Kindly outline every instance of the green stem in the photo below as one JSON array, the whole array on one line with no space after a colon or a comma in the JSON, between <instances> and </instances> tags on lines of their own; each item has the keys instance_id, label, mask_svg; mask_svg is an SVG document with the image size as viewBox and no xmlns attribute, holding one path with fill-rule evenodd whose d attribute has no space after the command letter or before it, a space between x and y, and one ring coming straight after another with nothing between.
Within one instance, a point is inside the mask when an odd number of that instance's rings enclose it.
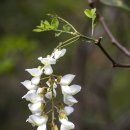
<instances>
[{"instance_id":1,"label":"green stem","mask_svg":"<svg viewBox=\"0 0 130 130\"><path fill-rule=\"evenodd\" d=\"M67 24L73 29L76 34L77 32L77 31L69 22L64 19L60 17L56 17L61 20Z\"/></svg>"},{"instance_id":2,"label":"green stem","mask_svg":"<svg viewBox=\"0 0 130 130\"><path fill-rule=\"evenodd\" d=\"M77 37L77 38L70 42L59 47L61 47L62 48L71 44L77 41L78 39L79 41L79 37Z\"/></svg>"}]
</instances>

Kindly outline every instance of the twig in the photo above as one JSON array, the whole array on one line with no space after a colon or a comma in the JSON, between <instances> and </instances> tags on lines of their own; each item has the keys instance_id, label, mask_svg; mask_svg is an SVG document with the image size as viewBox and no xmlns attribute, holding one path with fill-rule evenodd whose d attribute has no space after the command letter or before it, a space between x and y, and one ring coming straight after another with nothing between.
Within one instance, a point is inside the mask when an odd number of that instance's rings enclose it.
<instances>
[{"instance_id":1,"label":"twig","mask_svg":"<svg viewBox=\"0 0 130 130\"><path fill-rule=\"evenodd\" d=\"M102 37L100 37L95 43L101 50L104 54L111 62L114 68L115 67L126 68L130 68L130 64L121 64L116 62L108 53L101 44L101 41Z\"/></svg>"},{"instance_id":2,"label":"twig","mask_svg":"<svg viewBox=\"0 0 130 130\"><path fill-rule=\"evenodd\" d=\"M123 53L128 57L130 57L130 51L126 48L114 37L107 24L104 19L104 18L98 11L97 9L97 16L105 31L110 39L112 44L114 45ZM88 3L91 8L95 8L96 7L94 1L95 0L87 0Z\"/></svg>"}]
</instances>

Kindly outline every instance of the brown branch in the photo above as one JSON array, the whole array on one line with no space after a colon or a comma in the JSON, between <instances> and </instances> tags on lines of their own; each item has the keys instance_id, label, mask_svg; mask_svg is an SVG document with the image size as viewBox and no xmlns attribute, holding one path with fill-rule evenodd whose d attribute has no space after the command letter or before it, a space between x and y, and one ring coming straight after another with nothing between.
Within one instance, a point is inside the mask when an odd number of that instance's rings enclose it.
<instances>
[{"instance_id":1,"label":"brown branch","mask_svg":"<svg viewBox=\"0 0 130 130\"><path fill-rule=\"evenodd\" d=\"M130 68L130 64L121 64L116 62L108 53L101 44L102 37L98 38L100 39L97 39L95 43L100 49L104 54L111 62L114 68L115 67L126 68Z\"/></svg>"},{"instance_id":2,"label":"brown branch","mask_svg":"<svg viewBox=\"0 0 130 130\"><path fill-rule=\"evenodd\" d=\"M126 48L114 37L107 24L104 19L104 18L98 11L97 9L97 16L100 22L108 36L112 43L114 45L123 53L128 57L130 57L130 51ZM91 8L95 8L96 7L95 4L94 0L87 0L88 3Z\"/></svg>"}]
</instances>

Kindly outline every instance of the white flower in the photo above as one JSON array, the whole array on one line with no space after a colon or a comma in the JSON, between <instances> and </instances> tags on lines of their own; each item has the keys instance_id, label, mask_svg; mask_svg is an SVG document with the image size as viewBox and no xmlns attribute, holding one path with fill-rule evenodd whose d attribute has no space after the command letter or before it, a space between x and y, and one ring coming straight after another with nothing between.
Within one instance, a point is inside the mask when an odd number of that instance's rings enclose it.
<instances>
[{"instance_id":1,"label":"white flower","mask_svg":"<svg viewBox=\"0 0 130 130\"><path fill-rule=\"evenodd\" d=\"M40 77L33 77L31 80L32 84L37 85L38 85L40 81Z\"/></svg>"},{"instance_id":2,"label":"white flower","mask_svg":"<svg viewBox=\"0 0 130 130\"><path fill-rule=\"evenodd\" d=\"M44 124L40 126L36 129L39 130L48 130L46 128L46 124Z\"/></svg>"},{"instance_id":3,"label":"white flower","mask_svg":"<svg viewBox=\"0 0 130 130\"><path fill-rule=\"evenodd\" d=\"M61 125L60 130L70 130L75 128L75 125L71 122L64 118L60 119L59 119L61 123Z\"/></svg>"},{"instance_id":4,"label":"white flower","mask_svg":"<svg viewBox=\"0 0 130 130\"><path fill-rule=\"evenodd\" d=\"M33 84L32 83L30 80L26 80L23 82L20 83L25 86L28 90L33 90L37 89L37 86Z\"/></svg>"},{"instance_id":5,"label":"white flower","mask_svg":"<svg viewBox=\"0 0 130 130\"><path fill-rule=\"evenodd\" d=\"M45 102L42 96L39 95L36 91L37 90L31 90L26 93L28 94L26 94L21 98L25 98L26 100L31 102L34 103L41 101L44 103Z\"/></svg>"},{"instance_id":6,"label":"white flower","mask_svg":"<svg viewBox=\"0 0 130 130\"><path fill-rule=\"evenodd\" d=\"M41 76L43 69L40 68L42 67L38 67L38 68L27 69L24 71L26 71L32 75L32 76L37 77Z\"/></svg>"},{"instance_id":7,"label":"white flower","mask_svg":"<svg viewBox=\"0 0 130 130\"><path fill-rule=\"evenodd\" d=\"M42 102L37 102L33 104L32 103L28 104L28 106L30 110L33 114L42 113L43 109L43 105Z\"/></svg>"},{"instance_id":8,"label":"white flower","mask_svg":"<svg viewBox=\"0 0 130 130\"><path fill-rule=\"evenodd\" d=\"M47 64L49 65L45 65L43 68L44 70L44 74L47 75L51 75L53 73L53 69L52 69L51 65Z\"/></svg>"},{"instance_id":9,"label":"white flower","mask_svg":"<svg viewBox=\"0 0 130 130\"><path fill-rule=\"evenodd\" d=\"M77 85L72 85L70 86L61 86L62 92L62 94L74 95L78 93L81 89L81 86Z\"/></svg>"},{"instance_id":10,"label":"white flower","mask_svg":"<svg viewBox=\"0 0 130 130\"><path fill-rule=\"evenodd\" d=\"M74 79L75 75L69 74L66 75L61 78L60 84L61 86L65 86L69 85L72 81Z\"/></svg>"},{"instance_id":11,"label":"white flower","mask_svg":"<svg viewBox=\"0 0 130 130\"><path fill-rule=\"evenodd\" d=\"M28 119L26 121L32 124L33 125L37 126L46 125L48 118L46 115L38 116L40 115L30 115Z\"/></svg>"},{"instance_id":12,"label":"white flower","mask_svg":"<svg viewBox=\"0 0 130 130\"><path fill-rule=\"evenodd\" d=\"M64 96L63 99L64 103L69 106L71 106L78 102L73 96L69 95L62 95Z\"/></svg>"},{"instance_id":13,"label":"white flower","mask_svg":"<svg viewBox=\"0 0 130 130\"><path fill-rule=\"evenodd\" d=\"M53 57L53 55L56 60L63 56L64 56L65 52L66 54L66 49L59 50L57 48L54 52L54 54L53 52L51 56Z\"/></svg>"},{"instance_id":14,"label":"white flower","mask_svg":"<svg viewBox=\"0 0 130 130\"><path fill-rule=\"evenodd\" d=\"M64 111L67 116L71 114L74 110L74 108L69 106L65 106L64 109Z\"/></svg>"},{"instance_id":15,"label":"white flower","mask_svg":"<svg viewBox=\"0 0 130 130\"><path fill-rule=\"evenodd\" d=\"M40 62L43 63L45 65L47 65L56 64L56 60L48 55L46 58L39 57L38 60L42 61Z\"/></svg>"}]
</instances>

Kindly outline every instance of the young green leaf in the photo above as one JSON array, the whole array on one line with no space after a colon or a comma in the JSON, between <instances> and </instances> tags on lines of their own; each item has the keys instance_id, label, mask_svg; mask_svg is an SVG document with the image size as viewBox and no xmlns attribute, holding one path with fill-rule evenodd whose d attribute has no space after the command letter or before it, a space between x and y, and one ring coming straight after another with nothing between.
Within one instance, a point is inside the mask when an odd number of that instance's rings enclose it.
<instances>
[{"instance_id":1,"label":"young green leaf","mask_svg":"<svg viewBox=\"0 0 130 130\"><path fill-rule=\"evenodd\" d=\"M66 32L69 32L71 28L70 26L66 24L66 25L63 26L63 30Z\"/></svg>"},{"instance_id":2,"label":"young green leaf","mask_svg":"<svg viewBox=\"0 0 130 130\"><path fill-rule=\"evenodd\" d=\"M36 28L38 29L33 29L34 32L42 32L44 30L40 29Z\"/></svg>"},{"instance_id":3,"label":"young green leaf","mask_svg":"<svg viewBox=\"0 0 130 130\"><path fill-rule=\"evenodd\" d=\"M55 28L53 29L57 29L59 25L59 21L56 17L54 18L53 18L51 22L51 26Z\"/></svg>"},{"instance_id":4,"label":"young green leaf","mask_svg":"<svg viewBox=\"0 0 130 130\"><path fill-rule=\"evenodd\" d=\"M91 10L87 9L84 11L84 12L87 17L92 18L93 15Z\"/></svg>"}]
</instances>

